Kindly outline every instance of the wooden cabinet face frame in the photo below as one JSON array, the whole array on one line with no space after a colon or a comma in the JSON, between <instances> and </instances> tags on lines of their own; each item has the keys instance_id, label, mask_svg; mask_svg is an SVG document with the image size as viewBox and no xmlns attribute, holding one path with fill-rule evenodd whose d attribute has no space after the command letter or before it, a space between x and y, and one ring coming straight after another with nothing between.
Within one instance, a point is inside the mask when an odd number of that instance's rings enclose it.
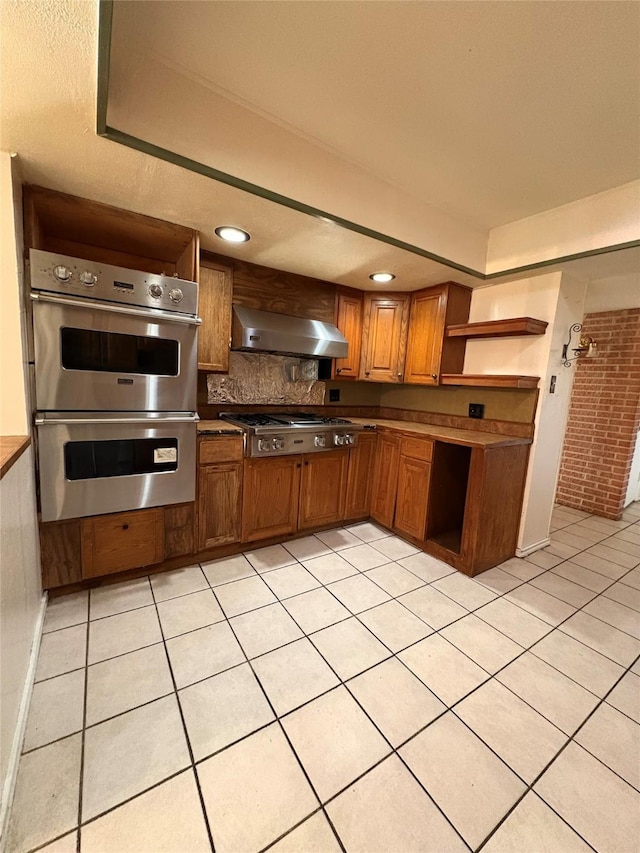
<instances>
[{"instance_id":1,"label":"wooden cabinet face frame","mask_svg":"<svg viewBox=\"0 0 640 853\"><path fill-rule=\"evenodd\" d=\"M347 357L343 359L334 359L334 379L357 379L360 371L362 332L363 295L354 291L353 293L339 290L337 294L336 319L336 325L348 341L349 349Z\"/></svg>"},{"instance_id":2,"label":"wooden cabinet face frame","mask_svg":"<svg viewBox=\"0 0 640 853\"><path fill-rule=\"evenodd\" d=\"M311 528L337 522L344 519L349 450L336 450L324 453L307 454L302 457L298 529Z\"/></svg>"},{"instance_id":3,"label":"wooden cabinet face frame","mask_svg":"<svg viewBox=\"0 0 640 853\"><path fill-rule=\"evenodd\" d=\"M364 300L361 367L359 378L368 381L398 383L403 381L408 322L409 318L410 294L380 294L366 292Z\"/></svg>"},{"instance_id":4,"label":"wooden cabinet face frame","mask_svg":"<svg viewBox=\"0 0 640 853\"><path fill-rule=\"evenodd\" d=\"M245 459L242 510L242 541L247 542L294 533L297 529L302 456L289 456Z\"/></svg>"},{"instance_id":5,"label":"wooden cabinet face frame","mask_svg":"<svg viewBox=\"0 0 640 853\"><path fill-rule=\"evenodd\" d=\"M231 331L231 323L233 280L233 272L232 267L205 260L200 265L198 311L203 323L198 330L198 369L213 372L228 372Z\"/></svg>"}]
</instances>

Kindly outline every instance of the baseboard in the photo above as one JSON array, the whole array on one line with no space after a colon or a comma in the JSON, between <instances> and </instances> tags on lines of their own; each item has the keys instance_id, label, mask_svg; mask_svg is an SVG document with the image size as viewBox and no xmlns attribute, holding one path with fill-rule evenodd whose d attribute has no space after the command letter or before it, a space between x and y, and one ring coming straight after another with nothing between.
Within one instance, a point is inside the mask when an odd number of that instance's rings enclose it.
<instances>
[{"instance_id":1,"label":"baseboard","mask_svg":"<svg viewBox=\"0 0 640 853\"><path fill-rule=\"evenodd\" d=\"M551 544L551 539L548 537L532 545L528 546L524 548L516 548L516 556L522 558L528 556L528 555L548 546Z\"/></svg>"},{"instance_id":2,"label":"baseboard","mask_svg":"<svg viewBox=\"0 0 640 853\"><path fill-rule=\"evenodd\" d=\"M28 667L12 744L11 753L2 793L2 804L0 808L0 853L4 853L10 813L14 794L29 708L35 679L36 670L42 635L47 602L47 596L46 591L42 597L39 613L36 622Z\"/></svg>"}]
</instances>

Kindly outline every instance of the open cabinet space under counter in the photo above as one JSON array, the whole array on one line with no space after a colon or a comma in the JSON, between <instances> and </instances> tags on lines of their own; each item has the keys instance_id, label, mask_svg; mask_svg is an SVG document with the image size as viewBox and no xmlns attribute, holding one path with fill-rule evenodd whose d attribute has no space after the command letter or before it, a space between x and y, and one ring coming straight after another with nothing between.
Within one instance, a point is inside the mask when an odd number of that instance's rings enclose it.
<instances>
[{"instance_id":1,"label":"open cabinet space under counter","mask_svg":"<svg viewBox=\"0 0 640 853\"><path fill-rule=\"evenodd\" d=\"M360 422L375 425L378 435L370 515L376 522L413 542L416 546L471 576L493 567L515 555L531 439L436 426L429 424L374 419Z\"/></svg>"}]
</instances>

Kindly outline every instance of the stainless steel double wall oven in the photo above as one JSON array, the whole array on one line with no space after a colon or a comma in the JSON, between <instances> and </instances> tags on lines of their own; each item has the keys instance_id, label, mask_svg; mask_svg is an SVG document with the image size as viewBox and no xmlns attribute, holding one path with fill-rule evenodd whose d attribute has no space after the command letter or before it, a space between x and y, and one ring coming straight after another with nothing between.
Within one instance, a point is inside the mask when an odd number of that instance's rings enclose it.
<instances>
[{"instance_id":1,"label":"stainless steel double wall oven","mask_svg":"<svg viewBox=\"0 0 640 853\"><path fill-rule=\"evenodd\" d=\"M31 249L30 265L35 375L35 400L42 521L47 521L192 501L195 497L197 358L197 283L126 269Z\"/></svg>"}]
</instances>

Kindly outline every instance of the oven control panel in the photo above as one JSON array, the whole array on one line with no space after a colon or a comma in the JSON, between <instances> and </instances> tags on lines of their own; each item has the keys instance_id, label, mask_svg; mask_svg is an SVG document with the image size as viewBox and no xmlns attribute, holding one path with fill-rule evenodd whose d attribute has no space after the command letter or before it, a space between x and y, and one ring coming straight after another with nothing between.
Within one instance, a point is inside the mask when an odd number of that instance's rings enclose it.
<instances>
[{"instance_id":1,"label":"oven control panel","mask_svg":"<svg viewBox=\"0 0 640 853\"><path fill-rule=\"evenodd\" d=\"M30 249L30 273L32 289L112 302L127 305L156 308L195 316L197 311L198 286L196 282L179 279L171 276L142 272L38 250Z\"/></svg>"}]
</instances>

